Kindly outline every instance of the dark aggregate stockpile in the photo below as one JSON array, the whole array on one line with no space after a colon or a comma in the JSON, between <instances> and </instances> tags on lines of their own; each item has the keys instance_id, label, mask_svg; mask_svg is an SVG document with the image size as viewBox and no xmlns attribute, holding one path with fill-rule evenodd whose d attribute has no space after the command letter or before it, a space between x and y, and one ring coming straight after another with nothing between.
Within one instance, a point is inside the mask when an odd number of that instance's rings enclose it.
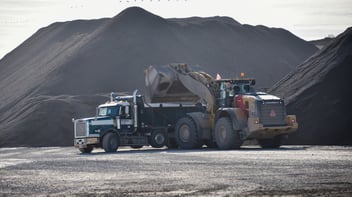
<instances>
[{"instance_id":1,"label":"dark aggregate stockpile","mask_svg":"<svg viewBox=\"0 0 352 197\"><path fill-rule=\"evenodd\" d=\"M300 127L297 133L292 134L289 138L288 143L298 144L329 144L352 145L352 131L350 126L352 114L352 107L351 96L352 90L351 86L352 82L352 28L349 28L326 46L286 76L271 89L272 93L285 97L286 102L288 102L288 111L293 114L296 114Z\"/></svg>"},{"instance_id":2,"label":"dark aggregate stockpile","mask_svg":"<svg viewBox=\"0 0 352 197\"><path fill-rule=\"evenodd\" d=\"M71 117L78 118L94 114L96 105L106 101L105 95L112 91L118 92L127 91L131 92L135 89L144 90L144 69L150 65L163 65L174 62L184 62L194 65L200 65L202 69L214 76L219 73L224 77L231 77L238 76L240 72L246 72L248 76L256 77L259 86L269 87L318 49L311 44L300 39L284 29L270 28L263 26L243 25L228 17L221 17L173 19L165 19L150 13L140 8L133 7L125 10L113 18L107 18L95 20L80 20L56 23L41 29L14 50L0 60L0 146L43 146L72 145L73 129Z\"/></svg>"}]
</instances>

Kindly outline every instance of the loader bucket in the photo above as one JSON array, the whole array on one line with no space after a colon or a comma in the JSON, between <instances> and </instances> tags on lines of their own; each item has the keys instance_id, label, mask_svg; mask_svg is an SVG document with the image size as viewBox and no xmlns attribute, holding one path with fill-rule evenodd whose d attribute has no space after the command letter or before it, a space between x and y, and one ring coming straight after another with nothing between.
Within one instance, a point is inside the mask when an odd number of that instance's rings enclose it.
<instances>
[{"instance_id":1,"label":"loader bucket","mask_svg":"<svg viewBox=\"0 0 352 197\"><path fill-rule=\"evenodd\" d=\"M149 66L145 71L145 80L147 95L152 103L161 102L195 102L200 99L194 94L187 89L179 80L174 70L169 66L161 66L157 67Z\"/></svg>"},{"instance_id":2,"label":"loader bucket","mask_svg":"<svg viewBox=\"0 0 352 197\"><path fill-rule=\"evenodd\" d=\"M194 72L190 69L184 64L172 64L167 66L157 66L159 67L149 66L145 71L145 81L147 94L151 102L173 102L196 103L198 102L213 105L213 97L208 88L207 89L207 84L213 82L213 78L207 74L202 72Z\"/></svg>"}]
</instances>

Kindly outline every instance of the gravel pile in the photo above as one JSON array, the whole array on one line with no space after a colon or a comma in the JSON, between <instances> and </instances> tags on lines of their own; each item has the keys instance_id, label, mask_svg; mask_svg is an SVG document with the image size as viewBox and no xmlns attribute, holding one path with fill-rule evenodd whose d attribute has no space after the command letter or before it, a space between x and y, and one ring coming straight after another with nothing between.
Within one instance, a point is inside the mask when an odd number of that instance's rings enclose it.
<instances>
[{"instance_id":1,"label":"gravel pile","mask_svg":"<svg viewBox=\"0 0 352 197\"><path fill-rule=\"evenodd\" d=\"M175 62L183 62L193 65L201 65L198 67L214 76L219 73L224 77L238 77L240 72L246 72L247 76L256 77L259 86L269 87L317 50L315 46L297 37L284 29L245 25L239 23L231 18L225 17L217 17L202 18L196 17L180 19L164 19L137 7L132 7L123 11L113 18L106 18L94 20L83 20L55 23L41 29L14 50L0 60L0 146L44 146L71 145L73 133L71 117L77 118L94 114L96 105L106 101L105 97L110 92L131 92L135 89L144 90L144 69L151 65L163 65Z\"/></svg>"}]
</instances>

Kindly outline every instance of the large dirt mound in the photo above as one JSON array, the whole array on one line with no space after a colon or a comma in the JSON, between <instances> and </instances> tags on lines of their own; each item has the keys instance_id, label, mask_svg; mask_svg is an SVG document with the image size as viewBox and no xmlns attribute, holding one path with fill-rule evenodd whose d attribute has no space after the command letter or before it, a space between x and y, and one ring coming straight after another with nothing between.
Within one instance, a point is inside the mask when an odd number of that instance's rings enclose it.
<instances>
[{"instance_id":1,"label":"large dirt mound","mask_svg":"<svg viewBox=\"0 0 352 197\"><path fill-rule=\"evenodd\" d=\"M219 73L226 77L236 76L243 71L249 75L257 78L260 86L268 87L287 73L317 50L315 46L295 36L286 30L261 26L242 25L231 18L223 17L172 19L165 19L150 13L140 8L133 7L125 10L115 17L95 20L84 20L56 23L41 29L0 61L0 146L37 145L67 145L72 143L72 129L71 116L78 117L85 115L93 114L95 105L105 101L102 97L94 97L92 105L80 105L86 101L78 99L89 97L79 95L95 95L113 91L132 91L137 88L143 90L144 84L143 70L148 66L166 64L173 62L184 62L202 66L203 70L213 75ZM79 113L82 111L88 114Z\"/></svg>"},{"instance_id":2,"label":"large dirt mound","mask_svg":"<svg viewBox=\"0 0 352 197\"><path fill-rule=\"evenodd\" d=\"M352 145L352 133L350 127L350 119L352 116L352 104L350 100L352 79L352 28L348 28L347 30L332 41L330 43L299 66L271 88L271 92L285 98L288 105L288 113L296 114L300 125L298 132L291 135L287 143L293 144L343 144Z\"/></svg>"}]
</instances>

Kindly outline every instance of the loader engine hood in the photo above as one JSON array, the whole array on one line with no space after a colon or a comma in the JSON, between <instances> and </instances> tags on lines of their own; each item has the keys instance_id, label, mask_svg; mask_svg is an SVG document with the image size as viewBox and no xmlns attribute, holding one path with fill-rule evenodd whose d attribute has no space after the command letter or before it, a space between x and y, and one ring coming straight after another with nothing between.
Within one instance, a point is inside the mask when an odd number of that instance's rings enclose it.
<instances>
[{"instance_id":1,"label":"loader engine hood","mask_svg":"<svg viewBox=\"0 0 352 197\"><path fill-rule=\"evenodd\" d=\"M249 96L248 101L249 103L251 99L250 97L252 97L253 101L254 101L253 105L249 104L248 112L249 114L253 115L258 118L260 122L259 123L264 125L267 126L282 126L287 125L286 118L286 110L284 100L276 96L259 92L261 93L256 93L255 95L251 96ZM247 100L245 97L243 100Z\"/></svg>"},{"instance_id":2,"label":"loader engine hood","mask_svg":"<svg viewBox=\"0 0 352 197\"><path fill-rule=\"evenodd\" d=\"M260 100L264 100L262 101L268 100L277 101L281 101L282 99L276 96L261 92L257 92L256 95L257 95L257 99Z\"/></svg>"},{"instance_id":3,"label":"loader engine hood","mask_svg":"<svg viewBox=\"0 0 352 197\"><path fill-rule=\"evenodd\" d=\"M254 92L256 93L252 93L240 95L236 95L235 98L236 105L242 107L244 105L249 105L244 103L248 102L253 102L261 104L277 104L284 105L284 100L276 96L272 95L262 92Z\"/></svg>"}]
</instances>

